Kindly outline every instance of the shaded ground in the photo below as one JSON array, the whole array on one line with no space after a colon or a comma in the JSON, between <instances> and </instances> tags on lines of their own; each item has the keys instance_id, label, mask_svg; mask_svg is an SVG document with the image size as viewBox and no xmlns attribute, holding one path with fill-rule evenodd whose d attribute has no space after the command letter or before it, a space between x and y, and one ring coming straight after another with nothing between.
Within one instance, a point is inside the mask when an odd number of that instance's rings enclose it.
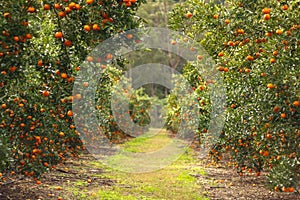
<instances>
[{"instance_id":1,"label":"shaded ground","mask_svg":"<svg viewBox=\"0 0 300 200\"><path fill-rule=\"evenodd\" d=\"M119 200L140 200L145 199L149 200L176 199L182 200L219 199L250 199L293 200L300 199L299 194L293 193L288 193L270 192L265 185L265 177L263 173L258 177L246 173L243 177L238 176L234 169L223 164L218 166L212 165L206 160L200 160L196 151L190 150L171 165L161 170L149 173L133 174L127 174L110 169L97 161L89 154L85 154L78 160L70 160L53 171L44 175L41 179L42 184L38 185L32 180L14 175L4 184L0 186L0 200L39 199L56 199L60 198L70 200L90 199ZM126 144L124 147L133 152L145 151L145 148L153 150L161 148L162 144L170 140L165 136L161 134L156 136L157 140L152 138L148 140L142 139L134 140Z\"/></svg>"},{"instance_id":2,"label":"shaded ground","mask_svg":"<svg viewBox=\"0 0 300 200\"><path fill-rule=\"evenodd\" d=\"M259 177L252 173L244 173L242 177L240 177L234 168L222 163L219 165L210 165L206 159L205 161L201 161L198 165L204 168L206 172L206 176L196 175L198 180L198 184L203 185L210 199L215 200L231 200L235 199L244 200L295 200L300 199L300 195L295 193L290 193L274 192L270 191L266 184L266 177L263 171Z\"/></svg>"}]
</instances>

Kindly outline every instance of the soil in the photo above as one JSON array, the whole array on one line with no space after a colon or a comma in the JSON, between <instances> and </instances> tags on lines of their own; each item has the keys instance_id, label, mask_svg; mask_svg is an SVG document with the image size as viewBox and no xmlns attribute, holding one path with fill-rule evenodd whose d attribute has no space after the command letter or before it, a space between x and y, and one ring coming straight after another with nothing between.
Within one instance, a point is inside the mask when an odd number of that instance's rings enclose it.
<instances>
[{"instance_id":1,"label":"soil","mask_svg":"<svg viewBox=\"0 0 300 200\"><path fill-rule=\"evenodd\" d=\"M270 191L267 185L266 172L261 172L260 176L256 176L255 174L251 173L243 173L243 176L239 176L239 175L234 168L229 166L224 162L217 165L210 165L206 160L199 163L199 165L205 169L207 174L204 176L197 176L199 184L206 185L205 190L207 192L209 199L214 200L236 200L234 199L243 200L300 200L300 194L294 193L290 193L276 192Z\"/></svg>"}]
</instances>

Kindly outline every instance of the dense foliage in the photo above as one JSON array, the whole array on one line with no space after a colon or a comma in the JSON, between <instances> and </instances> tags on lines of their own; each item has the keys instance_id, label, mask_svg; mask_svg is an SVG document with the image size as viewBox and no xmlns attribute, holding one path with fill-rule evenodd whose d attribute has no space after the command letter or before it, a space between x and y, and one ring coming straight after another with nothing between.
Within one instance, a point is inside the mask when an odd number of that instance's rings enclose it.
<instances>
[{"instance_id":1,"label":"dense foliage","mask_svg":"<svg viewBox=\"0 0 300 200\"><path fill-rule=\"evenodd\" d=\"M269 1L261 0L257 1L243 0L227 2L223 5L194 0L190 0L176 6L170 16L169 24L172 29L182 32L200 43L216 61L216 66L212 66L219 70L223 77L227 92L226 121L218 143L210 154L217 160L222 159L223 152L229 152L232 160L241 176L246 172L254 172L259 176L262 170L267 170L271 188L287 192L291 192L299 188L300 152L300 123L299 105L300 99L299 62L300 42L299 23L300 1ZM197 81L197 75L191 70L185 74L191 81L198 82L196 87L202 87L202 83ZM175 123L177 118L173 117L169 124ZM203 134L207 130L203 128L199 134Z\"/></svg>"},{"instance_id":2,"label":"dense foliage","mask_svg":"<svg viewBox=\"0 0 300 200\"><path fill-rule=\"evenodd\" d=\"M45 1L37 0L33 1L21 0L19 1L1 1L0 6L1 19L0 24L1 29L0 42L0 100L1 104L0 119L0 156L1 160L0 167L1 176L7 173L20 173L35 177L62 162L69 156L78 156L78 152L82 151L83 146L75 127L73 120L72 102L74 98L81 98L80 95L72 96L72 90L74 78L80 69L80 64L92 49L102 41L119 32L137 27L139 22L135 20L134 15L139 5L145 1L127 0L81 0L72 2L68 0L49 0ZM112 80L108 79L105 84L109 84ZM114 133L109 129L107 134ZM107 92L100 95L107 95Z\"/></svg>"}]
</instances>

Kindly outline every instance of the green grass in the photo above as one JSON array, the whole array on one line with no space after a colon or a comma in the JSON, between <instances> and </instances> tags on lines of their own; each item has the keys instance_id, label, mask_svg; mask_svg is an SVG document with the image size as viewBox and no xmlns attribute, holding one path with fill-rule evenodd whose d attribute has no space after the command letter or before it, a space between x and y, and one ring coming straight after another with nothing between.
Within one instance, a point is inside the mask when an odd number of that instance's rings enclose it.
<instances>
[{"instance_id":1,"label":"green grass","mask_svg":"<svg viewBox=\"0 0 300 200\"><path fill-rule=\"evenodd\" d=\"M157 134L153 135L150 129L150 132L144 134L143 136L135 138L127 142L123 145L125 151L132 152L136 152L134 153L141 152L152 152L158 150L163 147L167 144L171 142L172 140L169 136L168 138L167 132L164 130L159 131ZM153 131L157 131L159 130L155 130Z\"/></svg>"}]
</instances>

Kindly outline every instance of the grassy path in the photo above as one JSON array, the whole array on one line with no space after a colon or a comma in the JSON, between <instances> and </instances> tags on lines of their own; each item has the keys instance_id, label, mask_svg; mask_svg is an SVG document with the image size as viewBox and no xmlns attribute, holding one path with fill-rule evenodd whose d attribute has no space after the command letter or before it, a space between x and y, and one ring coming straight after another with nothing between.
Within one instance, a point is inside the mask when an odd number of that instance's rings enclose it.
<instances>
[{"instance_id":1,"label":"grassy path","mask_svg":"<svg viewBox=\"0 0 300 200\"><path fill-rule=\"evenodd\" d=\"M203 197L203 191L197 183L197 179L189 174L204 174L204 171L200 168L194 167L196 161L193 157L193 151L191 150L182 155L177 161L163 169L157 171L146 173L126 173L110 169L99 162L95 160L86 160L77 166L83 166L100 171L106 169L99 174L90 174L91 183L89 183L85 180L79 180L72 184L67 184L64 186L68 192L70 196L65 198L72 198L71 196L76 196L76 199L118 199L131 200L140 199L155 200L170 199L187 200L192 199L194 200L207 199ZM127 151L136 152L145 152L154 151L169 143L172 139L167 136L166 132L163 131L152 137L148 137L136 138L123 145ZM93 184L93 180L97 181L99 177L102 179L113 180L114 182L112 185L108 186L104 184Z\"/></svg>"}]
</instances>

